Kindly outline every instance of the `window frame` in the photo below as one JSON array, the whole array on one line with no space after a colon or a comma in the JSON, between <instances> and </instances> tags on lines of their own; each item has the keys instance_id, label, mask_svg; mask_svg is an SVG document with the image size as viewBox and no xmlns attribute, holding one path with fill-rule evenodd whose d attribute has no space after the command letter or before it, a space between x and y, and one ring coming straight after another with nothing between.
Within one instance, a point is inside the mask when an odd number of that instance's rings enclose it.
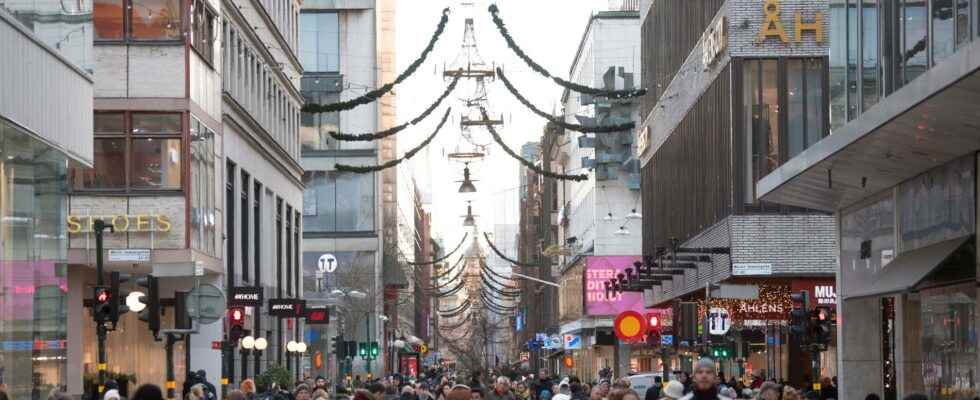
<instances>
[{"instance_id":1,"label":"window frame","mask_svg":"<svg viewBox=\"0 0 980 400\"><path fill-rule=\"evenodd\" d=\"M218 40L216 26L219 19L217 11L205 0L191 0L191 8L189 13L190 21L187 31L189 34L189 42L190 46L205 62L209 68L214 69L215 42ZM205 18L209 23L210 28L206 40L199 44L197 43L199 39L197 21L197 15L198 7L202 10Z\"/></svg>"},{"instance_id":2,"label":"window frame","mask_svg":"<svg viewBox=\"0 0 980 400\"><path fill-rule=\"evenodd\" d=\"M130 195L137 194L153 195L158 194L179 194L187 190L188 180L187 176L190 166L187 157L189 153L189 117L187 112L176 110L154 110L150 111L136 110L121 110L107 109L105 110L95 110L92 114L122 114L124 128L121 135L105 134L95 134L93 140L118 138L124 140L124 185L120 188L90 188L78 186L78 174L82 168L73 168L69 188L69 193L118 193ZM180 181L176 188L147 188L135 187L132 182L133 172L132 164L133 160L133 141L141 139L175 139L180 141L179 149L180 159ZM133 114L179 114L181 126L178 132L169 134L163 133L139 134L133 134ZM86 170L95 169L94 165L93 168L84 168Z\"/></svg>"},{"instance_id":3,"label":"window frame","mask_svg":"<svg viewBox=\"0 0 980 400\"><path fill-rule=\"evenodd\" d=\"M317 50L318 46L314 46L314 66L302 65L305 72L313 73L328 74L332 73L336 74L340 73L343 67L341 64L341 43L342 33L340 17L340 13L335 10L326 10L322 9L314 10L304 10L299 11L297 33L299 36L299 41L302 41L303 15L317 16L321 14L335 14L337 21L337 65L336 70L330 70L329 66L325 67L322 71L320 68L311 68L319 64ZM302 59L300 55L300 63L303 64ZM297 47L301 47L297 42ZM325 63L329 65L329 60Z\"/></svg>"},{"instance_id":4,"label":"window frame","mask_svg":"<svg viewBox=\"0 0 980 400\"><path fill-rule=\"evenodd\" d=\"M93 42L96 44L137 44L142 43L169 44L181 44L185 42L185 38L190 31L190 29L187 18L189 3L183 0L173 0L179 8L180 34L174 38L135 38L132 32L133 8L133 0L121 0L123 12L122 33L120 39L112 38L103 39L96 36L97 29L93 28Z\"/></svg>"}]
</instances>

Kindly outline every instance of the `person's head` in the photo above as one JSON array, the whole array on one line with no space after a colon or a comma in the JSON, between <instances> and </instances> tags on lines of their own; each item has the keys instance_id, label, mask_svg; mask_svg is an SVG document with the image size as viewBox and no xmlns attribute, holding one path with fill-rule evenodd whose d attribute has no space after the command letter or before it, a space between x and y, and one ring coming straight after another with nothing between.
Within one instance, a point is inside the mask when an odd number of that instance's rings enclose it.
<instances>
[{"instance_id":1,"label":"person's head","mask_svg":"<svg viewBox=\"0 0 980 400\"><path fill-rule=\"evenodd\" d=\"M458 384L450 388L446 396L447 400L470 400L471 396L471 389L469 386Z\"/></svg>"},{"instance_id":2,"label":"person's head","mask_svg":"<svg viewBox=\"0 0 980 400\"><path fill-rule=\"evenodd\" d=\"M865 400L881 400L880 398L877 394L873 393L868 393L870 394L866 395Z\"/></svg>"},{"instance_id":3,"label":"person's head","mask_svg":"<svg viewBox=\"0 0 980 400\"><path fill-rule=\"evenodd\" d=\"M103 400L120 400L121 396L117 389L108 389L105 393ZM55 394L53 391L49 396L48 400L57 400L51 396Z\"/></svg>"},{"instance_id":4,"label":"person's head","mask_svg":"<svg viewBox=\"0 0 980 400\"><path fill-rule=\"evenodd\" d=\"M324 377L320 376L317 376L314 382L315 386L319 388L323 388L327 386L327 381Z\"/></svg>"},{"instance_id":5,"label":"person's head","mask_svg":"<svg viewBox=\"0 0 980 400\"><path fill-rule=\"evenodd\" d=\"M415 390L411 385L407 385L403 387L402 386L401 393L402 395L411 396L415 394Z\"/></svg>"},{"instance_id":6,"label":"person's head","mask_svg":"<svg viewBox=\"0 0 980 400\"><path fill-rule=\"evenodd\" d=\"M572 394L578 394L583 393L583 389L582 384L578 381L573 381L575 382L570 382L570 390Z\"/></svg>"},{"instance_id":7,"label":"person's head","mask_svg":"<svg viewBox=\"0 0 980 400\"><path fill-rule=\"evenodd\" d=\"M137 389L130 398L132 400L163 400L163 394L160 387L152 384L144 384L137 388Z\"/></svg>"},{"instance_id":8,"label":"person's head","mask_svg":"<svg viewBox=\"0 0 980 400\"><path fill-rule=\"evenodd\" d=\"M712 389L717 385L717 378L714 361L708 358L702 358L696 363L694 372L695 372L693 383L696 390L706 391Z\"/></svg>"},{"instance_id":9,"label":"person's head","mask_svg":"<svg viewBox=\"0 0 980 400\"><path fill-rule=\"evenodd\" d=\"M354 393L353 400L375 400L375 397L368 391L364 389L357 389Z\"/></svg>"},{"instance_id":10,"label":"person's head","mask_svg":"<svg viewBox=\"0 0 980 400\"><path fill-rule=\"evenodd\" d=\"M799 392L793 388L789 386L783 385L783 400L802 400Z\"/></svg>"},{"instance_id":11,"label":"person's head","mask_svg":"<svg viewBox=\"0 0 980 400\"><path fill-rule=\"evenodd\" d=\"M119 388L118 383L116 380L112 379L107 379L109 380L106 380L104 385L106 391L111 390L118 390Z\"/></svg>"},{"instance_id":12,"label":"person's head","mask_svg":"<svg viewBox=\"0 0 980 400\"><path fill-rule=\"evenodd\" d=\"M227 400L245 400L245 395L243 391L239 390L235 389L237 390L231 390L227 395Z\"/></svg>"},{"instance_id":13,"label":"person's head","mask_svg":"<svg viewBox=\"0 0 980 400\"><path fill-rule=\"evenodd\" d=\"M312 395L311 395L313 400L325 400L329 399L329 396L326 390L322 389L317 389L313 391Z\"/></svg>"},{"instance_id":14,"label":"person's head","mask_svg":"<svg viewBox=\"0 0 980 400\"><path fill-rule=\"evenodd\" d=\"M607 398L609 400L623 400L623 398L625 394L625 389L613 388L615 389L611 390Z\"/></svg>"},{"instance_id":15,"label":"person's head","mask_svg":"<svg viewBox=\"0 0 980 400\"><path fill-rule=\"evenodd\" d=\"M640 398L639 394L635 391L631 389L627 389L629 390L625 390L621 400L640 400Z\"/></svg>"},{"instance_id":16,"label":"person's head","mask_svg":"<svg viewBox=\"0 0 980 400\"><path fill-rule=\"evenodd\" d=\"M773 382L766 382L759 388L759 393L757 397L760 400L781 400L783 395L783 389L782 385L777 384Z\"/></svg>"},{"instance_id":17,"label":"person's head","mask_svg":"<svg viewBox=\"0 0 980 400\"><path fill-rule=\"evenodd\" d=\"M662 384L663 380L664 379L660 376L655 376L654 379L654 383L657 384Z\"/></svg>"},{"instance_id":18,"label":"person's head","mask_svg":"<svg viewBox=\"0 0 980 400\"><path fill-rule=\"evenodd\" d=\"M294 396L295 400L310 400L310 389L306 384L301 384L297 385L294 391Z\"/></svg>"},{"instance_id":19,"label":"person's head","mask_svg":"<svg viewBox=\"0 0 980 400\"><path fill-rule=\"evenodd\" d=\"M57 389L54 389L49 393L48 400L71 400L71 397L65 393Z\"/></svg>"},{"instance_id":20,"label":"person's head","mask_svg":"<svg viewBox=\"0 0 980 400\"><path fill-rule=\"evenodd\" d=\"M544 368L541 368L538 372L538 377L541 379L547 379L549 374L549 373L548 369Z\"/></svg>"},{"instance_id":21,"label":"person's head","mask_svg":"<svg viewBox=\"0 0 980 400\"><path fill-rule=\"evenodd\" d=\"M523 383L525 382L518 382L517 384L516 382L515 389L519 392L523 392L527 390L527 386Z\"/></svg>"},{"instance_id":22,"label":"person's head","mask_svg":"<svg viewBox=\"0 0 980 400\"><path fill-rule=\"evenodd\" d=\"M676 380L669 381L665 386L661 394L665 399L675 400L679 399L684 396L684 385L680 382Z\"/></svg>"},{"instance_id":23,"label":"person's head","mask_svg":"<svg viewBox=\"0 0 980 400\"><path fill-rule=\"evenodd\" d=\"M510 380L505 376L498 376L495 382L495 390L499 393L503 393L510 389Z\"/></svg>"},{"instance_id":24,"label":"person's head","mask_svg":"<svg viewBox=\"0 0 980 400\"><path fill-rule=\"evenodd\" d=\"M473 388L471 389L470 398L472 400L482 400L483 396L482 391L478 388Z\"/></svg>"},{"instance_id":25,"label":"person's head","mask_svg":"<svg viewBox=\"0 0 980 400\"><path fill-rule=\"evenodd\" d=\"M380 398L385 392L385 386L381 383L377 381L373 381L366 386L367 391L372 394Z\"/></svg>"},{"instance_id":26,"label":"person's head","mask_svg":"<svg viewBox=\"0 0 980 400\"><path fill-rule=\"evenodd\" d=\"M602 399L603 395L601 387L601 385L597 385L591 389L590 396L590 400L597 400Z\"/></svg>"},{"instance_id":27,"label":"person's head","mask_svg":"<svg viewBox=\"0 0 980 400\"><path fill-rule=\"evenodd\" d=\"M914 393L907 395L902 399L905 400L927 400L928 398L924 394L918 393Z\"/></svg>"},{"instance_id":28,"label":"person's head","mask_svg":"<svg viewBox=\"0 0 980 400\"><path fill-rule=\"evenodd\" d=\"M240 384L240 389L243 393L248 394L254 394L256 391L255 382L251 379L244 379Z\"/></svg>"},{"instance_id":29,"label":"person's head","mask_svg":"<svg viewBox=\"0 0 980 400\"><path fill-rule=\"evenodd\" d=\"M570 384L566 382L562 382L559 386L559 388L558 393L567 395L571 394Z\"/></svg>"},{"instance_id":30,"label":"person's head","mask_svg":"<svg viewBox=\"0 0 980 400\"><path fill-rule=\"evenodd\" d=\"M190 389L190 391L191 395L196 396L195 399L203 399L205 396L204 384L194 384Z\"/></svg>"},{"instance_id":31,"label":"person's head","mask_svg":"<svg viewBox=\"0 0 980 400\"><path fill-rule=\"evenodd\" d=\"M207 377L206 372L204 369L199 369L196 374L199 378L203 380L206 380Z\"/></svg>"},{"instance_id":32,"label":"person's head","mask_svg":"<svg viewBox=\"0 0 980 400\"><path fill-rule=\"evenodd\" d=\"M678 379L681 383L686 385L690 380L690 376L688 372L684 371L683 371L678 374Z\"/></svg>"}]
</instances>

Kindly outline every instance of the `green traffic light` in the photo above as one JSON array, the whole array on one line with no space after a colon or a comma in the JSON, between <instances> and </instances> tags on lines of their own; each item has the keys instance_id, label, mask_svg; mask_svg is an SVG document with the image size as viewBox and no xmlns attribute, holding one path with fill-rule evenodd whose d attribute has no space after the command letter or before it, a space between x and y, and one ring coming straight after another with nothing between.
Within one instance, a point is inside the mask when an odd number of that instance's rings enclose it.
<instances>
[{"instance_id":1,"label":"green traffic light","mask_svg":"<svg viewBox=\"0 0 980 400\"><path fill-rule=\"evenodd\" d=\"M378 356L380 352L379 345L377 342L372 342L370 345L370 352L373 358Z\"/></svg>"}]
</instances>

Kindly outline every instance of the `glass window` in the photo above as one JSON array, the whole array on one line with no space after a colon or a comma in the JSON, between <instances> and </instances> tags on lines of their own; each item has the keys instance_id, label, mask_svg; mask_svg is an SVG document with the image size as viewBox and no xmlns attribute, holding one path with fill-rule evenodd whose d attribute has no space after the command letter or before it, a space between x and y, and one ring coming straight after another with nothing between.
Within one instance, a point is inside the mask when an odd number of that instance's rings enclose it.
<instances>
[{"instance_id":1,"label":"glass window","mask_svg":"<svg viewBox=\"0 0 980 400\"><path fill-rule=\"evenodd\" d=\"M928 67L927 51L928 43L928 20L927 5L925 0L905 0L902 9L903 14L902 27L904 33L902 58L904 59L903 74L904 83L908 83L923 73Z\"/></svg>"},{"instance_id":2,"label":"glass window","mask_svg":"<svg viewBox=\"0 0 980 400\"><path fill-rule=\"evenodd\" d=\"M82 187L96 189L120 189L125 188L126 184L125 179L125 168L118 168L92 169L86 170L80 177ZM124 139L96 138L94 141L94 161L95 165L125 165L126 144Z\"/></svg>"},{"instance_id":3,"label":"glass window","mask_svg":"<svg viewBox=\"0 0 980 400\"><path fill-rule=\"evenodd\" d=\"M790 159L804 150L806 146L806 125L805 104L804 69L803 60L799 59L787 60L787 95L788 99L787 103L788 107L787 143Z\"/></svg>"},{"instance_id":4,"label":"glass window","mask_svg":"<svg viewBox=\"0 0 980 400\"><path fill-rule=\"evenodd\" d=\"M307 232L332 232L373 231L375 225L374 174L364 174L344 173L333 171L309 171L304 174L305 189L303 207L303 224Z\"/></svg>"},{"instance_id":5,"label":"glass window","mask_svg":"<svg viewBox=\"0 0 980 400\"><path fill-rule=\"evenodd\" d=\"M145 139L132 139L131 170L131 186L135 188L174 189L180 189L181 174L180 152L181 148L179 139L162 139L149 138Z\"/></svg>"},{"instance_id":6,"label":"glass window","mask_svg":"<svg viewBox=\"0 0 980 400\"><path fill-rule=\"evenodd\" d=\"M93 18L95 35L95 39L114 40L122 39L124 30L124 11L123 0L95 0L93 4Z\"/></svg>"},{"instance_id":7,"label":"glass window","mask_svg":"<svg viewBox=\"0 0 980 400\"><path fill-rule=\"evenodd\" d=\"M338 14L329 12L303 12L300 16L300 60L306 72L339 72L340 42L340 30Z\"/></svg>"},{"instance_id":8,"label":"glass window","mask_svg":"<svg viewBox=\"0 0 980 400\"><path fill-rule=\"evenodd\" d=\"M197 0L193 2L192 16L191 43L195 50L210 64L213 59L213 44L216 39L214 34L215 24L215 14L210 7L208 7L205 0Z\"/></svg>"},{"instance_id":9,"label":"glass window","mask_svg":"<svg viewBox=\"0 0 980 400\"><path fill-rule=\"evenodd\" d=\"M805 79L805 96L806 112L803 114L806 118L805 148L810 147L825 137L827 133L825 126L826 120L825 115L824 90L824 63L822 59L803 59ZM792 153L790 157L796 155Z\"/></svg>"},{"instance_id":10,"label":"glass window","mask_svg":"<svg viewBox=\"0 0 980 400\"><path fill-rule=\"evenodd\" d=\"M858 36L858 21L859 17L858 0L848 0L847 11L847 113L847 120L849 121L854 119L858 113L858 59L859 55Z\"/></svg>"},{"instance_id":11,"label":"glass window","mask_svg":"<svg viewBox=\"0 0 980 400\"><path fill-rule=\"evenodd\" d=\"M878 0L862 0L862 27L861 31L862 55L862 70L861 74L862 88L862 113L878 102L881 90L880 83L881 79L878 37L878 28L879 15L877 6Z\"/></svg>"},{"instance_id":12,"label":"glass window","mask_svg":"<svg viewBox=\"0 0 980 400\"><path fill-rule=\"evenodd\" d=\"M957 50L964 44L969 42L972 37L971 33L970 10L970 0L954 0L956 4L956 19L955 23L956 37Z\"/></svg>"},{"instance_id":13,"label":"glass window","mask_svg":"<svg viewBox=\"0 0 980 400\"><path fill-rule=\"evenodd\" d=\"M830 76L830 117L831 131L846 123L846 109L847 105L846 98L846 72L845 65L847 46L846 14L847 9L845 0L830 0L830 53L829 58L830 66L829 70Z\"/></svg>"},{"instance_id":14,"label":"glass window","mask_svg":"<svg viewBox=\"0 0 980 400\"><path fill-rule=\"evenodd\" d=\"M975 397L977 393L975 374L977 356L976 351L976 308L977 292L973 284L921 290L921 338L923 385L930 398L939 399L945 398L966 399Z\"/></svg>"},{"instance_id":15,"label":"glass window","mask_svg":"<svg viewBox=\"0 0 980 400\"><path fill-rule=\"evenodd\" d=\"M179 135L181 131L181 121L182 115L178 113L135 113L132 117L134 134L168 134Z\"/></svg>"},{"instance_id":16,"label":"glass window","mask_svg":"<svg viewBox=\"0 0 980 400\"><path fill-rule=\"evenodd\" d=\"M975 233L975 160L972 154L924 173L900 185L898 191L901 251L905 252L954 238Z\"/></svg>"},{"instance_id":17,"label":"glass window","mask_svg":"<svg viewBox=\"0 0 980 400\"><path fill-rule=\"evenodd\" d=\"M895 203L891 190L863 204L843 212L840 221L840 252L842 291L838 297L845 298L873 285L889 262L897 256L895 229Z\"/></svg>"},{"instance_id":18,"label":"glass window","mask_svg":"<svg viewBox=\"0 0 980 400\"><path fill-rule=\"evenodd\" d=\"M933 35L932 36L933 54L934 62L938 62L952 55L954 51L954 20L953 0L932 0Z\"/></svg>"},{"instance_id":19,"label":"glass window","mask_svg":"<svg viewBox=\"0 0 980 400\"><path fill-rule=\"evenodd\" d=\"M133 39L147 39L152 40L181 39L181 20L180 5L177 0L131 0L130 34Z\"/></svg>"},{"instance_id":20,"label":"glass window","mask_svg":"<svg viewBox=\"0 0 980 400\"><path fill-rule=\"evenodd\" d=\"M209 255L216 255L215 215L216 209L215 163L217 159L214 148L214 132L195 118L191 123L191 181L190 186L192 207L190 215L192 249L197 249Z\"/></svg>"}]
</instances>

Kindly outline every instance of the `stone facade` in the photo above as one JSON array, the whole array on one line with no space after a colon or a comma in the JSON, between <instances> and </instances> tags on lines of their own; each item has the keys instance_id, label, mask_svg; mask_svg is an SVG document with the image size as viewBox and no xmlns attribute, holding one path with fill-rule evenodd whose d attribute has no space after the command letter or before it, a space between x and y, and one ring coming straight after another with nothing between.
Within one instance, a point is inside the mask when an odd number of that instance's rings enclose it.
<instances>
[{"instance_id":1,"label":"stone facade","mask_svg":"<svg viewBox=\"0 0 980 400\"><path fill-rule=\"evenodd\" d=\"M83 196L77 195L70 198L69 215L77 217L150 214L166 216L171 226L168 232L127 232L105 233L104 238L104 247L108 249L133 248L146 249L186 249L185 200L183 196L124 197L114 196ZM95 237L90 233L69 234L69 249L95 249Z\"/></svg>"}]
</instances>

